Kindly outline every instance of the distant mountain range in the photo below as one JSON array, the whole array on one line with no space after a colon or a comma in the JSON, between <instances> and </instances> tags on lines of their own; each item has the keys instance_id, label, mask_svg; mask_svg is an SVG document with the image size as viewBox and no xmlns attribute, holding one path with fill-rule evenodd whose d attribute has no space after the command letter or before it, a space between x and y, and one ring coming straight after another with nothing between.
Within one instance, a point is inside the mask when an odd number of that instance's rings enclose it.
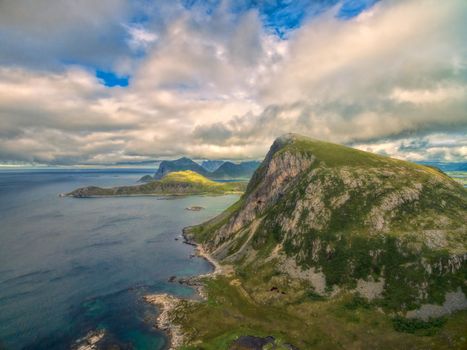
<instances>
[{"instance_id":1,"label":"distant mountain range","mask_svg":"<svg viewBox=\"0 0 467 350\"><path fill-rule=\"evenodd\" d=\"M467 162L446 162L426 161L422 161L420 162L416 162L423 165L433 166L438 168L445 172L460 171L467 171Z\"/></svg>"},{"instance_id":2,"label":"distant mountain range","mask_svg":"<svg viewBox=\"0 0 467 350\"><path fill-rule=\"evenodd\" d=\"M242 162L237 164L232 162L226 161L219 167L213 172L208 177L215 179L246 178L250 178L254 172L259 166L260 162L256 161L252 161Z\"/></svg>"},{"instance_id":3,"label":"distant mountain range","mask_svg":"<svg viewBox=\"0 0 467 350\"><path fill-rule=\"evenodd\" d=\"M204 160L201 164L201 166L207 170L207 171L212 172L216 171L221 165L225 163L225 161L221 160Z\"/></svg>"},{"instance_id":4,"label":"distant mountain range","mask_svg":"<svg viewBox=\"0 0 467 350\"><path fill-rule=\"evenodd\" d=\"M227 180L234 179L249 179L261 163L258 161L250 161L235 163L228 161L206 160L201 165L187 157L183 157L176 160L166 160L161 162L158 169L153 177L145 176L139 181L144 182L161 179L169 173L173 172L190 170L211 179Z\"/></svg>"}]
</instances>

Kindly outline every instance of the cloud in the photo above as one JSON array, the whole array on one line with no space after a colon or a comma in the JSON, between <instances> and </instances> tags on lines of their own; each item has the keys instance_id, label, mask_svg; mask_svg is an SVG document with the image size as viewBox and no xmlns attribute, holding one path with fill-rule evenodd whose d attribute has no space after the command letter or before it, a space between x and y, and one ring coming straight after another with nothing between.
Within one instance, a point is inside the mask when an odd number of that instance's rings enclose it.
<instances>
[{"instance_id":1,"label":"cloud","mask_svg":"<svg viewBox=\"0 0 467 350\"><path fill-rule=\"evenodd\" d=\"M410 137L393 140L379 140L378 142L365 144L355 144L353 146L359 149L375 153L394 156L401 159L416 161L436 161L443 160L449 162L455 162L467 159L467 141L464 134L456 133L446 134L435 133L424 137Z\"/></svg>"},{"instance_id":2,"label":"cloud","mask_svg":"<svg viewBox=\"0 0 467 350\"><path fill-rule=\"evenodd\" d=\"M27 0L21 1L5 0L0 2L0 56L0 64L27 66L33 68L57 68L63 62L71 62L108 68L116 61L127 55L127 48L124 41L128 34L122 23L127 22L131 17L133 12L126 0L104 0L100 1L82 0L73 1L53 0Z\"/></svg>"},{"instance_id":3,"label":"cloud","mask_svg":"<svg viewBox=\"0 0 467 350\"><path fill-rule=\"evenodd\" d=\"M129 46L133 51L138 52L144 52L149 49L158 38L157 34L148 30L140 25L132 25L127 25L126 28L130 37L127 40Z\"/></svg>"},{"instance_id":4,"label":"cloud","mask_svg":"<svg viewBox=\"0 0 467 350\"><path fill-rule=\"evenodd\" d=\"M232 3L224 2L217 6L185 5L178 3L157 2L109 0L96 3L85 0L74 2L55 1L54 6L45 7L45 1L16 2L0 1L0 46L9 48L0 52L0 161L23 161L56 164L98 164L184 155L207 158L261 158L275 137L287 132L296 132L322 139L354 145L360 148L414 160L427 159L465 160L466 155L467 111L467 39L464 28L467 17L467 4L461 0L441 3L433 0L379 2L374 6L342 7L334 1L323 2L305 19L301 19L285 37L275 33L267 22L273 19L272 13L266 16L265 7L247 5L240 11L232 11ZM131 75L128 86L108 88L95 75L95 66L105 66L121 75ZM144 20L132 21L138 13L144 13ZM355 17L344 15L342 11L361 13ZM290 7L283 11L296 11Z\"/></svg>"},{"instance_id":5,"label":"cloud","mask_svg":"<svg viewBox=\"0 0 467 350\"><path fill-rule=\"evenodd\" d=\"M451 100L458 100L467 99L467 94L465 86L447 86L443 87L439 86L431 90L425 89L421 89L409 90L405 89L397 88L391 93L391 98L397 102L404 103L404 102L418 105L431 104L435 104Z\"/></svg>"},{"instance_id":6,"label":"cloud","mask_svg":"<svg viewBox=\"0 0 467 350\"><path fill-rule=\"evenodd\" d=\"M286 131L301 132L318 138L347 143L388 138L400 138L408 134L417 134L421 137L430 132L467 131L467 105L466 86L467 38L463 29L467 16L466 2L456 1L445 4L433 1L415 1L380 3L372 9L351 20L341 21L330 12L304 26L291 35L282 59L259 86L258 101L267 108L257 115L248 114L230 120L196 127L194 134L200 143L225 144L247 139L266 144L274 137ZM224 135L225 139L221 140L215 135Z\"/></svg>"}]
</instances>

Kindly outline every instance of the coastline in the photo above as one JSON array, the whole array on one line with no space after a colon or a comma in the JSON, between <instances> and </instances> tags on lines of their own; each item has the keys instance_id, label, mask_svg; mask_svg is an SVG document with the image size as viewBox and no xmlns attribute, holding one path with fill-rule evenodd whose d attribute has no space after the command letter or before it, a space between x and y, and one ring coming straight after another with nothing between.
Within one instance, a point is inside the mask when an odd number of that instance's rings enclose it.
<instances>
[{"instance_id":1,"label":"coastline","mask_svg":"<svg viewBox=\"0 0 467 350\"><path fill-rule=\"evenodd\" d=\"M244 193L243 191L229 191L231 192L219 193L204 192L200 193L157 193L137 194L139 193L131 194L124 194L94 195L78 196L72 195L68 193L59 193L57 197L64 198L88 199L103 198L108 198L117 197L121 198L130 197L160 197L160 199L172 199L182 197L201 196L210 197L214 197L228 195L240 195Z\"/></svg>"},{"instance_id":2,"label":"coastline","mask_svg":"<svg viewBox=\"0 0 467 350\"><path fill-rule=\"evenodd\" d=\"M196 302L196 299L187 299L178 297L164 293L158 294L150 294L145 296L144 300L149 303L157 306L159 310L155 325L156 328L166 333L168 340L168 350L175 350L179 347L184 344L184 336L180 326L176 325L171 318L171 312L177 308L183 301ZM194 255L204 259L212 266L213 270L207 273L190 277L185 279L179 280L180 283L186 284L194 288L201 301L207 300L207 296L204 291L204 285L199 280L202 278L209 278L226 273L224 267L206 251L202 244L198 244L187 235L190 226L182 229L183 243L193 246L195 250Z\"/></svg>"}]
</instances>

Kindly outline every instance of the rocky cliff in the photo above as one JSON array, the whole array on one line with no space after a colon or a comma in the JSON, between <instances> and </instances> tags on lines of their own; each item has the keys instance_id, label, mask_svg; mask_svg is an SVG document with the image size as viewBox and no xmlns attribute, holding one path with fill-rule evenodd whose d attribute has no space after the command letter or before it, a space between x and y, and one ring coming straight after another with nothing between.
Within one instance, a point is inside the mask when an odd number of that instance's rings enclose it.
<instances>
[{"instance_id":1,"label":"rocky cliff","mask_svg":"<svg viewBox=\"0 0 467 350\"><path fill-rule=\"evenodd\" d=\"M297 135L286 135L276 140L261 165L256 171L240 201L218 217L204 224L190 229L188 234L205 245L212 254L225 263L231 263L244 274L266 269L309 282L318 294L331 295L342 289L356 290L371 299L377 299L383 307L394 310L413 310L423 304L442 304L448 292L467 294L467 190L437 169L369 153L342 146L310 139Z\"/></svg>"}]
</instances>

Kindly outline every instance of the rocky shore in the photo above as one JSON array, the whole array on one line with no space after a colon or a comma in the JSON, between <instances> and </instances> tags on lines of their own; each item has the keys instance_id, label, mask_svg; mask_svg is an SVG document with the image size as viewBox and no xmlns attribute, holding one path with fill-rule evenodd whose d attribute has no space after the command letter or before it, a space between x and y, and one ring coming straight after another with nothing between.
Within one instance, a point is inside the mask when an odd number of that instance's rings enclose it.
<instances>
[{"instance_id":1,"label":"rocky shore","mask_svg":"<svg viewBox=\"0 0 467 350\"><path fill-rule=\"evenodd\" d=\"M160 312L156 320L156 327L167 334L169 341L169 350L174 350L180 347L184 342L184 336L180 327L173 322L172 313L181 303L184 299L173 296L166 293L154 294L145 296L144 300L149 303L156 305ZM220 265L205 249L202 245L198 244L188 237L186 229L183 230L183 243L191 245L195 247L195 256L203 258L210 263L213 268L211 272L204 274L191 277L178 279L174 276L170 278L171 283L176 281L194 287L201 300L207 299L201 279L211 277L222 274L229 274L229 268ZM190 299L191 302L197 302L193 299Z\"/></svg>"},{"instance_id":2,"label":"rocky shore","mask_svg":"<svg viewBox=\"0 0 467 350\"><path fill-rule=\"evenodd\" d=\"M178 298L165 293L161 294L148 295L143 298L147 302L155 305L159 308L160 312L156 320L156 327L161 330L167 333L169 340L169 349L176 349L183 344L183 334L179 326L175 325L172 321L170 314L179 304L181 299Z\"/></svg>"}]
</instances>

